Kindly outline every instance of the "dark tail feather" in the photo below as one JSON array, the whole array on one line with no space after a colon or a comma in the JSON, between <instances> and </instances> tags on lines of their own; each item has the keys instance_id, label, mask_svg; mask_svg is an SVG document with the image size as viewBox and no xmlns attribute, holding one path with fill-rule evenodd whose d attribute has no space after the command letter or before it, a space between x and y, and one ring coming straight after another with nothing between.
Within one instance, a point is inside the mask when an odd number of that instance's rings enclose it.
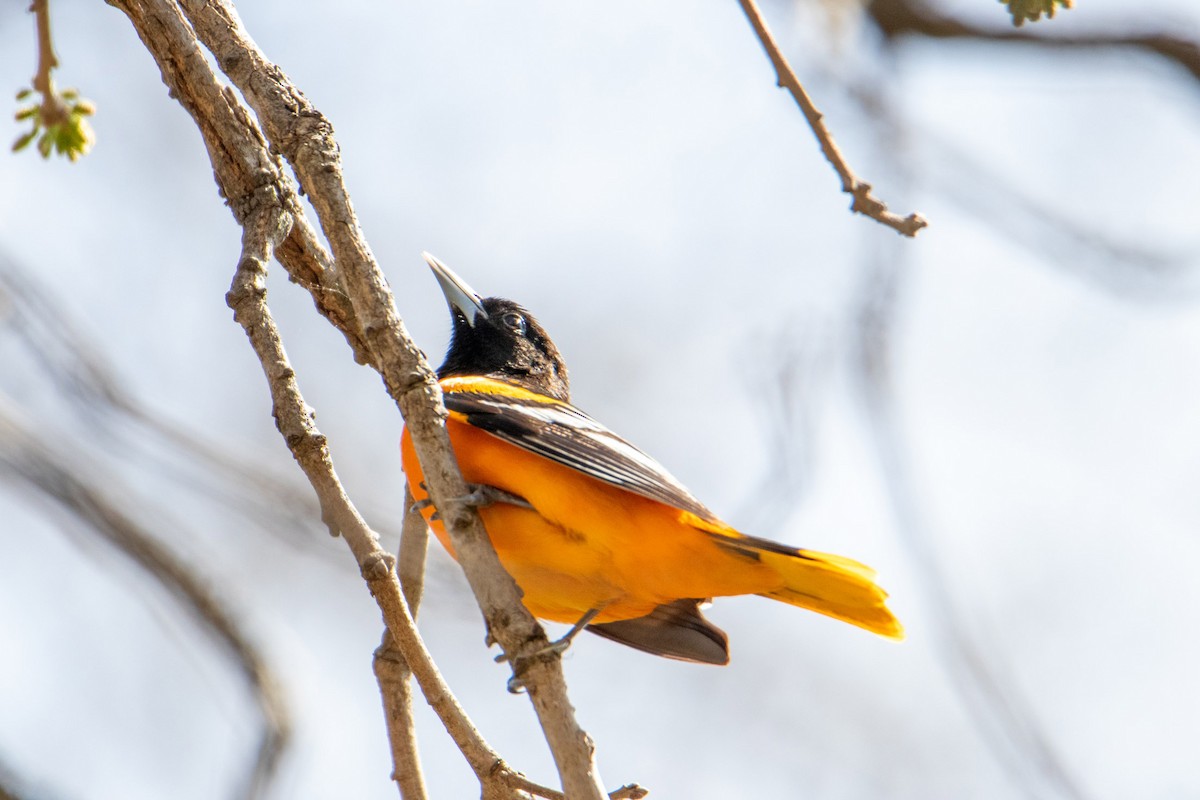
<instances>
[{"instance_id":1,"label":"dark tail feather","mask_svg":"<svg viewBox=\"0 0 1200 800\"><path fill-rule=\"evenodd\" d=\"M729 662L727 635L702 616L699 608L700 600L682 599L658 607L645 617L588 625L587 630L606 638L652 654L690 662L724 665Z\"/></svg>"}]
</instances>

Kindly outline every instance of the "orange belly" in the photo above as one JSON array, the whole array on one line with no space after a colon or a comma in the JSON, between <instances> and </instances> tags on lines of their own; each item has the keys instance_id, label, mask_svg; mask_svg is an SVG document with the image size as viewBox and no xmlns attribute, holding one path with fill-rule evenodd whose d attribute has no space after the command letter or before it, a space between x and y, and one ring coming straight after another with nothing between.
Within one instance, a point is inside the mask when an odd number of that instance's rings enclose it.
<instances>
[{"instance_id":1,"label":"orange belly","mask_svg":"<svg viewBox=\"0 0 1200 800\"><path fill-rule=\"evenodd\" d=\"M510 444L452 416L446 425L463 475L468 482L494 486L527 499L533 510L497 502L479 511L503 566L523 590L525 606L537 617L571 624L590 610L601 608L597 623L644 616L657 606L682 598L704 598L774 591L783 585L778 573L752 558L737 555L717 546L688 513L611 485ZM415 500L429 496L420 486L423 476L406 429L402 439L403 466ZM431 528L451 555L455 553L441 522L430 521ZM422 511L428 522L434 508Z\"/></svg>"}]
</instances>

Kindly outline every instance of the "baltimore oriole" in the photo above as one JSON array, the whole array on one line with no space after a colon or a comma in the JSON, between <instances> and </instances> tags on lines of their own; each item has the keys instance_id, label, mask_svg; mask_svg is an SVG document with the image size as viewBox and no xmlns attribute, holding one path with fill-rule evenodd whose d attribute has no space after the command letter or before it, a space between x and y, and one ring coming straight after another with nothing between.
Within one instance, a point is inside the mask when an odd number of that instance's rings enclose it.
<instances>
[{"instance_id":1,"label":"baltimore oriole","mask_svg":"<svg viewBox=\"0 0 1200 800\"><path fill-rule=\"evenodd\" d=\"M580 625L600 635L653 654L699 663L728 664L727 635L701 615L700 606L714 597L756 594L815 611L893 639L904 638L901 625L885 605L886 594L874 581L874 570L848 558L800 549L742 534L721 521L654 460L569 403L568 373L561 354L537 320L516 302L498 298L483 299L441 262L424 253L446 296L454 322L451 343L438 375L448 413L447 430L465 480L487 490L490 501L478 509L501 562L522 590L526 607L538 618ZM451 555L455 553L430 501L407 429L402 436L403 467L416 504Z\"/></svg>"}]
</instances>

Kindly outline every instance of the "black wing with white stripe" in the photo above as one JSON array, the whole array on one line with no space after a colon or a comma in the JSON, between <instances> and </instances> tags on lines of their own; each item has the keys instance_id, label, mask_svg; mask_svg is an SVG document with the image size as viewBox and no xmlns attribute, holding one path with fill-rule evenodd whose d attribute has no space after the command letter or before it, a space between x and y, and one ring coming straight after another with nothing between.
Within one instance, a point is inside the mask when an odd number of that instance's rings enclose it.
<instances>
[{"instance_id":1,"label":"black wing with white stripe","mask_svg":"<svg viewBox=\"0 0 1200 800\"><path fill-rule=\"evenodd\" d=\"M548 403L493 393L447 392L443 399L448 410L462 414L470 424L517 446L615 486L693 513L706 520L716 520L715 516L697 500L655 460L573 406L563 403Z\"/></svg>"}]
</instances>

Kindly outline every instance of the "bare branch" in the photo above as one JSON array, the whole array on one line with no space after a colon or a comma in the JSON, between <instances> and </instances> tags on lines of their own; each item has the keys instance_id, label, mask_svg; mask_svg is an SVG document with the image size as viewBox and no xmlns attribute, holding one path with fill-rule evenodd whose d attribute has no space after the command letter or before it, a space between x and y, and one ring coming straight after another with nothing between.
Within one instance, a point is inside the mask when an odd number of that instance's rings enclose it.
<instances>
[{"instance_id":1,"label":"bare branch","mask_svg":"<svg viewBox=\"0 0 1200 800\"><path fill-rule=\"evenodd\" d=\"M266 270L275 242L282 238L288 221L282 207L265 206L245 222L243 241L243 254L227 299L237 321L242 325L263 367L271 392L276 423L296 460L317 493L326 524L343 535L354 554L394 636L402 648L425 695L477 773L490 771L499 759L484 742L446 686L419 637L392 566L395 559L380 548L373 533L351 503L336 474L325 438L313 423L313 413L304 400L266 302Z\"/></svg>"},{"instance_id":2,"label":"bare branch","mask_svg":"<svg viewBox=\"0 0 1200 800\"><path fill-rule=\"evenodd\" d=\"M41 118L45 127L65 123L69 116L69 109L55 90L52 75L53 71L59 64L53 49L49 15L48 0L33 0L31 8L36 20L38 59L36 71L31 84L42 96Z\"/></svg>"},{"instance_id":3,"label":"bare branch","mask_svg":"<svg viewBox=\"0 0 1200 800\"><path fill-rule=\"evenodd\" d=\"M398 785L403 800L427 800L427 792L419 757L412 702L412 671L389 631L385 629L381 645L374 653L374 669L381 692L393 760L392 778ZM405 511L398 563L399 580L411 614L415 621L423 590L424 568L428 540L428 529L424 520L412 507L414 501L410 491L406 488L404 500Z\"/></svg>"},{"instance_id":4,"label":"bare branch","mask_svg":"<svg viewBox=\"0 0 1200 800\"><path fill-rule=\"evenodd\" d=\"M518 774L514 774L508 778L505 787L508 792L528 797L543 798L547 800L568 800L568 796L562 792L539 785ZM627 784L608 794L609 800L640 800L649 794L648 790L636 784Z\"/></svg>"},{"instance_id":5,"label":"bare branch","mask_svg":"<svg viewBox=\"0 0 1200 800\"><path fill-rule=\"evenodd\" d=\"M872 186L856 177L845 160L818 110L775 42L754 0L738 0L776 71L778 85L788 90L801 110L818 141L823 154L833 167L841 182L843 192L852 195L851 210L871 218L908 237L914 237L917 232L928 225L927 221L915 212L904 218L888 210L886 204L872 194Z\"/></svg>"},{"instance_id":6,"label":"bare branch","mask_svg":"<svg viewBox=\"0 0 1200 800\"><path fill-rule=\"evenodd\" d=\"M398 573L404 595L415 620L423 595L426 562L429 540L429 529L422 516L412 508L414 501L410 490L406 488L404 500L405 514L398 557Z\"/></svg>"},{"instance_id":7,"label":"bare branch","mask_svg":"<svg viewBox=\"0 0 1200 800\"><path fill-rule=\"evenodd\" d=\"M373 667L380 690L393 762L392 780L396 781L402 800L426 800L428 795L421 766L413 714L412 672L389 630L385 628L380 646L374 652Z\"/></svg>"}]
</instances>

